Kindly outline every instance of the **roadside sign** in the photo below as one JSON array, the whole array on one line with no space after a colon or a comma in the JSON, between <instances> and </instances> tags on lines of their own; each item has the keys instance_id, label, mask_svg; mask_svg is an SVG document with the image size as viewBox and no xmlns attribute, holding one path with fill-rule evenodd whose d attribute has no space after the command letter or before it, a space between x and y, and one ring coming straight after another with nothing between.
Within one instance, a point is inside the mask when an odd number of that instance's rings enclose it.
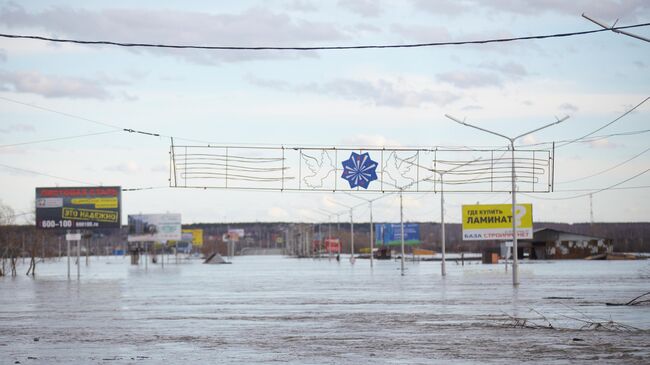
<instances>
[{"instance_id":1,"label":"roadside sign","mask_svg":"<svg viewBox=\"0 0 650 365\"><path fill-rule=\"evenodd\" d=\"M107 228L120 228L121 222L121 188L117 186L107 187L99 186L95 187L52 187L36 188L35 208L36 214L36 227L40 229L84 229Z\"/></svg>"},{"instance_id":2,"label":"roadside sign","mask_svg":"<svg viewBox=\"0 0 650 365\"><path fill-rule=\"evenodd\" d=\"M495 205L462 205L462 222L463 240L512 240L513 218L512 209L512 205L508 204L499 204ZM533 235L533 211L532 204L517 204L514 216L517 238L520 239L532 239Z\"/></svg>"},{"instance_id":3,"label":"roadside sign","mask_svg":"<svg viewBox=\"0 0 650 365\"><path fill-rule=\"evenodd\" d=\"M81 233L67 233L66 236L66 241L77 241L81 240Z\"/></svg>"}]
</instances>

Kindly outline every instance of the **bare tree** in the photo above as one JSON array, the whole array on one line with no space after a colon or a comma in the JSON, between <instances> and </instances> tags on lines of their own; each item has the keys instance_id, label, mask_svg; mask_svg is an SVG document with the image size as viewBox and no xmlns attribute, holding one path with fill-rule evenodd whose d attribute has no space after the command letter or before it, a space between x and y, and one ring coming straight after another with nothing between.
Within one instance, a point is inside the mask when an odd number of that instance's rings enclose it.
<instances>
[{"instance_id":1,"label":"bare tree","mask_svg":"<svg viewBox=\"0 0 650 365\"><path fill-rule=\"evenodd\" d=\"M6 260L9 259L12 270L12 275L15 275L15 260L14 258L15 254L11 240L11 236L7 227L15 223L15 212L10 206L3 204L0 199L0 249L1 259L0 276L6 275Z\"/></svg>"}]
</instances>

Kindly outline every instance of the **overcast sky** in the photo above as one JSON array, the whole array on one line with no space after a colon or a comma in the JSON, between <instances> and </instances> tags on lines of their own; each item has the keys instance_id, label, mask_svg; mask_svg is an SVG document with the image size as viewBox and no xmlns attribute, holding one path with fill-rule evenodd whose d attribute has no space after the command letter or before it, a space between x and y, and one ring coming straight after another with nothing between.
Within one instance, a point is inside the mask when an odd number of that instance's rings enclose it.
<instances>
[{"instance_id":1,"label":"overcast sky","mask_svg":"<svg viewBox=\"0 0 650 365\"><path fill-rule=\"evenodd\" d=\"M329 219L316 208L340 213L344 208L331 201L352 205L363 201L344 194L158 188L168 186L170 138L123 132L118 127L174 136L181 145L206 141L222 145L366 147L505 146L506 140L453 123L445 113L506 135L517 135L568 115L568 121L521 139L518 144L571 140L595 131L650 96L650 43L609 32L571 37L495 44L389 49L309 51L216 51L58 44L32 40L0 38L0 200L19 213L33 210L35 187L92 184L117 185L127 188L154 187L158 189L123 192L124 223L128 214L172 212L182 213L183 223L235 221L312 221ZM608 24L628 25L650 22L650 2L643 0L562 1L558 0L328 1L167 1L38 1L0 1L0 33L121 42L224 46L338 46L441 42L552 34L597 29L596 25L581 17L583 12ZM593 135L606 137L571 144L556 150L555 193L519 195L517 200L534 204L534 221L586 222L590 220L590 197L567 198L616 185L650 168L649 118L650 102ZM609 190L592 195L595 221L647 221L650 217L650 171ZM404 215L407 220L440 221L439 194L406 194ZM446 221L459 222L461 204L510 202L508 193L454 194L446 194ZM398 221L398 199L389 195L375 203L374 220ZM355 209L355 221L368 220L368 207ZM650 26L629 31L650 38Z\"/></svg>"}]
</instances>

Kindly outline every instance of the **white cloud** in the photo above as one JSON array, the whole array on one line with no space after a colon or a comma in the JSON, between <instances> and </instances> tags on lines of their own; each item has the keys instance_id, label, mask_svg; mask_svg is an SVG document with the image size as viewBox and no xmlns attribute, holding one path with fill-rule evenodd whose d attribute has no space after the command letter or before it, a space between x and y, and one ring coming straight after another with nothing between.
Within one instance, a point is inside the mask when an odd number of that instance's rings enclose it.
<instances>
[{"instance_id":1,"label":"white cloud","mask_svg":"<svg viewBox=\"0 0 650 365\"><path fill-rule=\"evenodd\" d=\"M608 139L604 138L603 139L599 139L589 142L589 146L592 148L597 149L605 149L616 148L620 147L620 145L615 143L610 142Z\"/></svg>"},{"instance_id":2,"label":"white cloud","mask_svg":"<svg viewBox=\"0 0 650 365\"><path fill-rule=\"evenodd\" d=\"M525 67L519 63L511 62L502 63L488 62L484 62L479 65L480 67L500 72L504 76L510 79L520 79L529 75L529 74Z\"/></svg>"},{"instance_id":3,"label":"white cloud","mask_svg":"<svg viewBox=\"0 0 650 365\"><path fill-rule=\"evenodd\" d=\"M524 15L537 15L543 13L554 13L578 17L583 13L598 17L605 21L613 21L618 18L625 21L636 21L640 19L647 19L650 8L650 3L645 0L601 0L597 1L589 0L575 0L571 1L559 0L492 0L488 1L470 0L440 0L436 1L420 0L411 0L413 6L418 10L436 14L458 16L477 8L483 8L495 11Z\"/></svg>"},{"instance_id":4,"label":"white cloud","mask_svg":"<svg viewBox=\"0 0 650 365\"><path fill-rule=\"evenodd\" d=\"M33 125L24 123L16 123L7 126L3 128L0 128L0 133L6 134L18 132L33 132L35 131L35 127Z\"/></svg>"},{"instance_id":5,"label":"white cloud","mask_svg":"<svg viewBox=\"0 0 650 365\"><path fill-rule=\"evenodd\" d=\"M251 84L260 87L283 91L290 89L291 85L287 82L283 80L272 79L259 77L251 74L247 74L244 79Z\"/></svg>"},{"instance_id":6,"label":"white cloud","mask_svg":"<svg viewBox=\"0 0 650 365\"><path fill-rule=\"evenodd\" d=\"M278 13L262 8L252 8L239 14L216 14L197 12L156 9L109 9L94 11L64 7L53 7L37 12L31 12L14 2L0 8L0 23L10 28L32 28L55 34L60 37L69 37L90 40L112 40L120 42L159 43L171 44L225 46L257 46L261 45L278 46L313 45L318 42L341 40L347 37L342 31L338 30L334 24L295 19L286 14ZM176 56L195 63L210 64L221 62L232 62L259 59L314 57L314 53L304 52L241 51L198 52L194 51L156 48L142 48L146 52Z\"/></svg>"},{"instance_id":7,"label":"white cloud","mask_svg":"<svg viewBox=\"0 0 650 365\"><path fill-rule=\"evenodd\" d=\"M290 216L288 212L284 209L280 207L274 206L270 207L267 211L267 216L272 220L276 220L280 221L289 219Z\"/></svg>"},{"instance_id":8,"label":"white cloud","mask_svg":"<svg viewBox=\"0 0 650 365\"><path fill-rule=\"evenodd\" d=\"M567 102L562 104L557 108L560 110L566 112L574 113L578 111L580 109L575 105Z\"/></svg>"},{"instance_id":9,"label":"white cloud","mask_svg":"<svg viewBox=\"0 0 650 365\"><path fill-rule=\"evenodd\" d=\"M376 17L380 15L383 11L381 1L375 0L339 0L338 5L349 10L350 11L364 17Z\"/></svg>"},{"instance_id":10,"label":"white cloud","mask_svg":"<svg viewBox=\"0 0 650 365\"><path fill-rule=\"evenodd\" d=\"M141 172L141 170L138 164L134 161L127 161L116 165L108 166L105 170L113 172L130 173L136 173Z\"/></svg>"},{"instance_id":11,"label":"white cloud","mask_svg":"<svg viewBox=\"0 0 650 365\"><path fill-rule=\"evenodd\" d=\"M433 14L454 15L458 15L467 10L467 2L456 0L439 0L435 1L425 0L412 0L413 5L417 10L421 11L425 11Z\"/></svg>"},{"instance_id":12,"label":"white cloud","mask_svg":"<svg viewBox=\"0 0 650 365\"><path fill-rule=\"evenodd\" d=\"M369 135L362 134L358 135L347 137L342 140L343 145L359 147L367 146L382 147L397 147L401 145L398 141L388 139L384 136L380 135Z\"/></svg>"},{"instance_id":13,"label":"white cloud","mask_svg":"<svg viewBox=\"0 0 650 365\"><path fill-rule=\"evenodd\" d=\"M308 83L297 85L292 85L282 80L264 79L249 74L246 78L248 82L257 86L278 90L334 96L347 100L354 100L378 106L397 107L420 107L425 104L430 103L442 106L447 105L459 99L458 95L445 90L434 90L422 85L415 85L403 79L397 79L393 80L380 78L371 80L342 78L323 83Z\"/></svg>"},{"instance_id":14,"label":"white cloud","mask_svg":"<svg viewBox=\"0 0 650 365\"><path fill-rule=\"evenodd\" d=\"M331 95L350 100L356 100L364 102L369 102L377 106L400 107L419 107L424 104L431 103L442 106L449 104L459 98L459 96L448 91L435 90L429 89L411 88L401 83L385 79L372 80L342 79L337 79L324 84L312 84L301 87L302 91Z\"/></svg>"},{"instance_id":15,"label":"white cloud","mask_svg":"<svg viewBox=\"0 0 650 365\"><path fill-rule=\"evenodd\" d=\"M89 98L103 100L111 98L111 94L103 84L116 84L116 81L75 77L71 77L48 75L42 74L36 71L28 72L16 72L0 71L0 90L7 90L17 92L38 94L50 98L59 98L63 97L78 98Z\"/></svg>"},{"instance_id":16,"label":"white cloud","mask_svg":"<svg viewBox=\"0 0 650 365\"><path fill-rule=\"evenodd\" d=\"M465 72L461 71L451 71L439 74L436 77L439 81L446 82L457 87L462 89L482 87L499 87L502 85L502 81L497 75L493 73L470 71Z\"/></svg>"},{"instance_id":17,"label":"white cloud","mask_svg":"<svg viewBox=\"0 0 650 365\"><path fill-rule=\"evenodd\" d=\"M406 26L399 24L393 24L391 27L391 33L400 34L407 42L442 42L451 40L451 36L446 28L438 26L432 26L412 25Z\"/></svg>"},{"instance_id":18,"label":"white cloud","mask_svg":"<svg viewBox=\"0 0 650 365\"><path fill-rule=\"evenodd\" d=\"M288 3L287 2L286 8L290 10L300 11L303 12L313 12L318 10L318 9L313 2L304 0L294 0Z\"/></svg>"}]
</instances>

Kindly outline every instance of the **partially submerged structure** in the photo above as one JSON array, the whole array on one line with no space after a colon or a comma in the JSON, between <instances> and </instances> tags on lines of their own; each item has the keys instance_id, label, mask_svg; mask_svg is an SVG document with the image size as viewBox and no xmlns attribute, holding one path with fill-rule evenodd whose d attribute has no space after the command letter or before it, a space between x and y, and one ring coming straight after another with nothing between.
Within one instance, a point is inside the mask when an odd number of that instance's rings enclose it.
<instances>
[{"instance_id":1,"label":"partially submerged structure","mask_svg":"<svg viewBox=\"0 0 650 365\"><path fill-rule=\"evenodd\" d=\"M204 264L230 264L231 262L226 261L222 256L215 252L216 253L213 253L205 259Z\"/></svg>"},{"instance_id":2,"label":"partially submerged structure","mask_svg":"<svg viewBox=\"0 0 650 365\"><path fill-rule=\"evenodd\" d=\"M533 233L533 239L521 239L518 244L520 257L527 251L529 259L583 259L591 256L612 253L613 249L613 245L612 240L607 238L584 235L548 228L536 229Z\"/></svg>"}]
</instances>

